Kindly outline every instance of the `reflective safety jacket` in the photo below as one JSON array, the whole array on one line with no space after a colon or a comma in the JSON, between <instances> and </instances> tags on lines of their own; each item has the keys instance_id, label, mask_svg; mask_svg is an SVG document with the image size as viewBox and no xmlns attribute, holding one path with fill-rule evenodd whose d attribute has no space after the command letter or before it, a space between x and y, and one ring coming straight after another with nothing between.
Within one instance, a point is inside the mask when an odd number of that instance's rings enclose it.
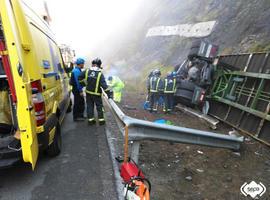
<instances>
[{"instance_id":1,"label":"reflective safety jacket","mask_svg":"<svg viewBox=\"0 0 270 200\"><path fill-rule=\"evenodd\" d=\"M111 81L109 80L107 80L107 83L110 88L115 92L121 92L122 90L125 86L125 84L123 82L119 77L115 76L113 76Z\"/></svg>"},{"instance_id":2,"label":"reflective safety jacket","mask_svg":"<svg viewBox=\"0 0 270 200\"><path fill-rule=\"evenodd\" d=\"M164 83L164 93L175 93L176 89L176 79L174 78L165 78Z\"/></svg>"},{"instance_id":3,"label":"reflective safety jacket","mask_svg":"<svg viewBox=\"0 0 270 200\"><path fill-rule=\"evenodd\" d=\"M109 89L104 76L101 71L96 69L90 68L81 73L81 74L79 77L80 83L86 87L86 93L89 94L94 95L101 96L102 92L102 88L106 93Z\"/></svg>"},{"instance_id":4,"label":"reflective safety jacket","mask_svg":"<svg viewBox=\"0 0 270 200\"><path fill-rule=\"evenodd\" d=\"M162 86L163 84L161 78L156 76L154 76L150 78L149 81L148 86L147 86L149 91L153 93L158 92L163 90L163 86Z\"/></svg>"}]
</instances>

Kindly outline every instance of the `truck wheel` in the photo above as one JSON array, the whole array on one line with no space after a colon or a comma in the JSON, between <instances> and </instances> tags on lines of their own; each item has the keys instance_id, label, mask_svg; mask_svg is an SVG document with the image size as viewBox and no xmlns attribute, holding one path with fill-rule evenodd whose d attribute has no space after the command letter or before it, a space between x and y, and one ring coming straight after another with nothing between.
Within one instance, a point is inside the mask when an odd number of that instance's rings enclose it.
<instances>
[{"instance_id":1,"label":"truck wheel","mask_svg":"<svg viewBox=\"0 0 270 200\"><path fill-rule=\"evenodd\" d=\"M59 155L61 151L62 146L61 131L61 127L59 123L59 121L56 126L56 130L54 138L52 143L48 146L47 151L48 155L52 157Z\"/></svg>"},{"instance_id":2,"label":"truck wheel","mask_svg":"<svg viewBox=\"0 0 270 200\"><path fill-rule=\"evenodd\" d=\"M72 102L70 98L69 101L69 105L66 112L69 113L72 111Z\"/></svg>"}]
</instances>

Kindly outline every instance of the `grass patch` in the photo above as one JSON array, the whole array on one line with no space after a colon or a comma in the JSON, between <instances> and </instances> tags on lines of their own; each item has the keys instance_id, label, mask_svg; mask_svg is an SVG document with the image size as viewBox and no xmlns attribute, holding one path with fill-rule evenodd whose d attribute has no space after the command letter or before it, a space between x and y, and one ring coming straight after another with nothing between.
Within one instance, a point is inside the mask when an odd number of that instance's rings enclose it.
<instances>
[{"instance_id":1,"label":"grass patch","mask_svg":"<svg viewBox=\"0 0 270 200\"><path fill-rule=\"evenodd\" d=\"M252 45L249 49L250 52L269 52L270 50L270 42L266 43L268 42L264 43L259 43L255 42L254 45Z\"/></svg>"},{"instance_id":2,"label":"grass patch","mask_svg":"<svg viewBox=\"0 0 270 200\"><path fill-rule=\"evenodd\" d=\"M159 69L161 72L161 76L162 78L166 77L167 73L173 71L174 67L172 66L166 66L161 63L157 61L153 61L143 67L142 66L141 72L137 76L131 77L125 80L126 85L125 89L128 91L139 92L145 92L146 90L146 83L149 73L155 69Z\"/></svg>"}]
</instances>

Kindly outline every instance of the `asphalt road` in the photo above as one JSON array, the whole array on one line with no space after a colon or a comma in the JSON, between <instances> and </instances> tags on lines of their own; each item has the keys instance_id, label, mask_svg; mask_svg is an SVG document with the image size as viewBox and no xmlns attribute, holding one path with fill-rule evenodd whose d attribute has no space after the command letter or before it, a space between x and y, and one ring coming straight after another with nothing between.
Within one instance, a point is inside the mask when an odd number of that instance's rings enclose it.
<instances>
[{"instance_id":1,"label":"asphalt road","mask_svg":"<svg viewBox=\"0 0 270 200\"><path fill-rule=\"evenodd\" d=\"M105 136L105 127L94 126L89 127L86 122L80 122L74 123L70 113L66 118L62 126L62 134L63 146L61 154L55 158L49 158L42 153L34 173L28 165L24 164L0 171L0 200L41 200L45 199L54 200L102 200L117 200L111 160Z\"/></svg>"}]
</instances>

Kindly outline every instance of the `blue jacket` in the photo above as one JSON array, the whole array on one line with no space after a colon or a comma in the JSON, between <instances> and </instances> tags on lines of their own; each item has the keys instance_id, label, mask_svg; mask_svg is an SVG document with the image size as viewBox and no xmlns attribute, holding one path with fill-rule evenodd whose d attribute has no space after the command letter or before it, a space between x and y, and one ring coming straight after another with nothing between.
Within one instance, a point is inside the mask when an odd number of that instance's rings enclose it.
<instances>
[{"instance_id":1,"label":"blue jacket","mask_svg":"<svg viewBox=\"0 0 270 200\"><path fill-rule=\"evenodd\" d=\"M79 83L79 79L78 79L81 74L82 73L80 68L77 66L72 70L72 74L71 77L73 85L72 83L73 89L77 88L76 89L80 92L82 92L83 86Z\"/></svg>"}]
</instances>

